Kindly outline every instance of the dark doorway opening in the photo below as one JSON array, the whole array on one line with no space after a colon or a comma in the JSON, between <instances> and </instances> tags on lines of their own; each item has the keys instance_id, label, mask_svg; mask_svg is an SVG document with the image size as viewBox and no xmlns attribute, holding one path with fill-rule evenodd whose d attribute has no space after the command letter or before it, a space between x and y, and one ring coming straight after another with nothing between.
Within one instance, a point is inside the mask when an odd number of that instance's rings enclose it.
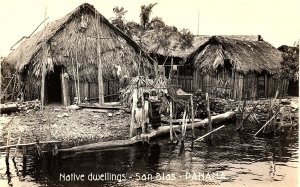
<instances>
[{"instance_id":1,"label":"dark doorway opening","mask_svg":"<svg viewBox=\"0 0 300 187\"><path fill-rule=\"evenodd\" d=\"M46 86L46 90L48 98L48 104L51 103L60 103L62 102L62 98L61 81L60 76L62 71L62 67L60 66L54 66L54 71L47 73L46 78L46 82L45 80Z\"/></svg>"},{"instance_id":2,"label":"dark doorway opening","mask_svg":"<svg viewBox=\"0 0 300 187\"><path fill-rule=\"evenodd\" d=\"M299 96L299 81L290 80L289 82L288 91L288 95L293 96Z\"/></svg>"}]
</instances>

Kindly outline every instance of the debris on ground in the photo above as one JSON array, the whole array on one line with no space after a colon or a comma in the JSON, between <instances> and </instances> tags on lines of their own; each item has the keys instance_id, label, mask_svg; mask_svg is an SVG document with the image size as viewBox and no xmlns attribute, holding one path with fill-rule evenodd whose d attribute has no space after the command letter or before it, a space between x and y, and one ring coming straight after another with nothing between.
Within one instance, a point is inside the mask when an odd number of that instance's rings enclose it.
<instances>
[{"instance_id":1,"label":"debris on ground","mask_svg":"<svg viewBox=\"0 0 300 187\"><path fill-rule=\"evenodd\" d=\"M64 147L67 147L79 145L86 143L91 143L99 141L103 141L119 139L127 139L129 135L130 114L123 111L115 111L111 110L110 113L102 113L86 110L75 110L62 106L53 106L45 106L45 110L32 110L29 114L25 111L21 111L18 113L13 113L10 115L2 115L0 118L0 127L1 131L0 144L3 145L6 143L7 129L5 128L5 123L13 116L15 116L12 123L11 143L17 143L20 133L20 129L23 129L22 138L21 143L31 142L35 142L36 140L43 141L50 135L52 140L58 140L62 142Z\"/></svg>"}]
</instances>

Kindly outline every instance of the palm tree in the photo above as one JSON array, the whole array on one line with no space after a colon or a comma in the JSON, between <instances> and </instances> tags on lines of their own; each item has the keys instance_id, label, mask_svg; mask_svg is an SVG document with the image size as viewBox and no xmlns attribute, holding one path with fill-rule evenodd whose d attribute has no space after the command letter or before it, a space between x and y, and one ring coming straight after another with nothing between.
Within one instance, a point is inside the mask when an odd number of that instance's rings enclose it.
<instances>
[{"instance_id":1,"label":"palm tree","mask_svg":"<svg viewBox=\"0 0 300 187\"><path fill-rule=\"evenodd\" d=\"M150 16L152 12L152 8L156 5L158 4L156 3L152 4L151 2L150 4L146 6L147 5L142 5L141 8L140 18L141 20L141 25L145 30L148 25L149 25L150 21Z\"/></svg>"},{"instance_id":2,"label":"palm tree","mask_svg":"<svg viewBox=\"0 0 300 187\"><path fill-rule=\"evenodd\" d=\"M126 25L124 19L124 17L127 12L127 10L126 10L122 7L120 8L116 6L116 7L113 8L113 11L115 15L115 18L112 19L112 24L119 28L121 30L125 33L129 35L131 35L131 32L130 34L129 30Z\"/></svg>"}]
</instances>

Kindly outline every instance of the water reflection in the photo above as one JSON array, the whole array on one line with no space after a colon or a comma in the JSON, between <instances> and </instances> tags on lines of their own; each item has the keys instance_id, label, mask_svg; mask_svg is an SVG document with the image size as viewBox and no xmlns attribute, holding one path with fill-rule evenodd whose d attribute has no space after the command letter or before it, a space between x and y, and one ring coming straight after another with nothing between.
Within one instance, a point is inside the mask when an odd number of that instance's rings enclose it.
<instances>
[{"instance_id":1,"label":"water reflection","mask_svg":"<svg viewBox=\"0 0 300 187\"><path fill-rule=\"evenodd\" d=\"M253 138L255 132L252 126L245 126L244 132L236 132L234 125L224 128L216 133L209 139L192 144L190 135L188 135L183 145L180 143L172 145L168 144L168 139L164 138L158 140L150 145L139 145L132 147L118 148L110 150L53 157L46 154L44 159L38 159L32 155L22 159L20 154L13 163L11 160L9 167L5 166L4 153L0 153L0 171L1 175L0 182L0 186L98 186L139 186L147 184L154 186L166 185L185 186L191 186L200 185L200 182L196 180L186 180L182 177L172 181L162 180L163 181L153 180L139 181L135 173L146 174L152 174L154 177L157 173L174 174L177 176L185 176L186 172L223 172L226 178L216 181L223 185L229 184L239 186L242 184L255 183L276 182L280 181L287 182L296 178L290 178L290 174L295 174L297 171L298 153L298 135L296 131L290 131L288 135L279 135L272 138ZM127 180L120 183L116 180L100 181L68 182L60 180L60 174L83 174L87 176L92 173L97 174L113 173L116 174L126 174ZM195 131L198 137L204 134L208 131L204 129Z\"/></svg>"}]
</instances>

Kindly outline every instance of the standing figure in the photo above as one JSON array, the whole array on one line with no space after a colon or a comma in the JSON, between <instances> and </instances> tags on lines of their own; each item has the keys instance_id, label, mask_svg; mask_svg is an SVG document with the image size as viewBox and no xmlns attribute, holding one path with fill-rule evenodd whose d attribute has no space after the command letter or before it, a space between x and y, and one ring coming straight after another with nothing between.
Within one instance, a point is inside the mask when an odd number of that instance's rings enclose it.
<instances>
[{"instance_id":1,"label":"standing figure","mask_svg":"<svg viewBox=\"0 0 300 187\"><path fill-rule=\"evenodd\" d=\"M137 139L140 139L141 137L142 132L142 128L144 125L144 120L142 104L141 100L138 100L137 102L137 106L134 111L134 120L135 124L134 128L137 135Z\"/></svg>"},{"instance_id":2,"label":"standing figure","mask_svg":"<svg viewBox=\"0 0 300 187\"><path fill-rule=\"evenodd\" d=\"M151 102L149 100L149 93L145 92L144 94L143 92L144 102L144 126L143 133L147 133L149 128L150 119L151 115Z\"/></svg>"}]
</instances>

